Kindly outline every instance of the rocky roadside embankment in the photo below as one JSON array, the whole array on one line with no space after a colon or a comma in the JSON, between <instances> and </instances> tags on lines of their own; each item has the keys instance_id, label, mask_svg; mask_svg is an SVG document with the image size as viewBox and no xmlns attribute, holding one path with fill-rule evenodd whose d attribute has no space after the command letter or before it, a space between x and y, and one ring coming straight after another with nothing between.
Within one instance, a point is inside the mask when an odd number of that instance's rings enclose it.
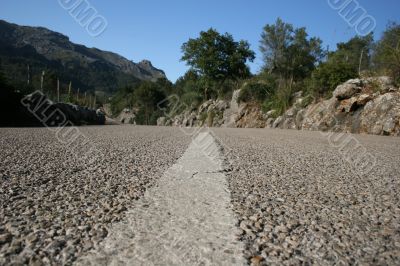
<instances>
[{"instance_id":1,"label":"rocky roadside embankment","mask_svg":"<svg viewBox=\"0 0 400 266\"><path fill-rule=\"evenodd\" d=\"M358 79L350 80L336 88L333 93L333 97L327 100L312 104L305 108L301 108L302 97L297 98L295 104L281 116L274 120L270 120L268 126L276 128L315 130L356 133L362 133L380 135L389 135L400 136L400 92L399 88L395 88L390 78L386 77L378 77L380 78Z\"/></svg>"},{"instance_id":2,"label":"rocky roadside embankment","mask_svg":"<svg viewBox=\"0 0 400 266\"><path fill-rule=\"evenodd\" d=\"M43 116L43 121L46 121L48 119L55 122L55 125L46 123L47 126L60 126L66 122L70 125L76 125L74 126L85 125L105 125L105 115L99 110L89 109L89 108L67 103L56 103L49 100L46 96L39 92L35 92L35 93L25 96L21 102L26 108L28 112L30 112L35 115L39 122ZM62 116L61 119L56 119L53 114Z\"/></svg>"},{"instance_id":3,"label":"rocky roadside embankment","mask_svg":"<svg viewBox=\"0 0 400 266\"><path fill-rule=\"evenodd\" d=\"M210 100L202 104L199 108L187 111L170 119L163 117L159 118L158 125L191 127L192 126L226 127L249 128L273 128L307 130L315 130L382 135L400 136L400 89L395 87L391 79L387 77L375 77L377 78L352 79L340 85L334 90L332 99L315 101L304 107L305 98L301 91L294 94L292 99L293 105L283 115L276 117L274 109L264 114L259 105L254 103L236 103L240 90L234 92L231 102L219 100Z\"/></svg>"},{"instance_id":4,"label":"rocky roadside embankment","mask_svg":"<svg viewBox=\"0 0 400 266\"><path fill-rule=\"evenodd\" d=\"M133 109L129 108L124 108L119 114L115 116L112 111L111 106L112 105L108 103L103 105L101 109L104 114L106 119L105 124L108 125L121 125L125 124L136 125L136 117L139 110L136 108Z\"/></svg>"},{"instance_id":5,"label":"rocky roadside embankment","mask_svg":"<svg viewBox=\"0 0 400 266\"><path fill-rule=\"evenodd\" d=\"M8 91L0 93L0 112L2 115L0 119L0 127L36 127L51 126L49 127L60 126L101 125L105 125L105 115L99 110L94 110L89 108L67 103L56 103L50 100L41 92L35 92L26 96L13 92Z\"/></svg>"}]
</instances>

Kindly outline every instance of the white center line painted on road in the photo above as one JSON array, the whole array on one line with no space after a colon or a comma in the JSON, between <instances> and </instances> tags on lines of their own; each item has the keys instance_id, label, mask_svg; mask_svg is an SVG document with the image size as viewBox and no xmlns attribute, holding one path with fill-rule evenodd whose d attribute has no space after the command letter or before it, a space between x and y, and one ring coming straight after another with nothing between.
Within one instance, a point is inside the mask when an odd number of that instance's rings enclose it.
<instances>
[{"instance_id":1,"label":"white center line painted on road","mask_svg":"<svg viewBox=\"0 0 400 266\"><path fill-rule=\"evenodd\" d=\"M244 265L245 261L242 255L243 248L240 242L236 240L237 229L234 215L230 207L230 195L225 175L222 172L222 162L221 155L213 137L208 133L200 133L193 141L182 157L163 176L159 181L158 185L148 190L142 198L136 203L134 208L128 211L124 220L112 226L107 238L94 250L77 261L77 265Z\"/></svg>"}]
</instances>

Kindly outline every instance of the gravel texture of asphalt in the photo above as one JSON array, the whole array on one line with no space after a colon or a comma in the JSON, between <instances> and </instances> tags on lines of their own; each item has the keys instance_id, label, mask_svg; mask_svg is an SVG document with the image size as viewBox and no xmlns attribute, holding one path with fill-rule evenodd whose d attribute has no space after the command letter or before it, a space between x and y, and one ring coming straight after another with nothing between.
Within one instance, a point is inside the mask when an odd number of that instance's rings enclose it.
<instances>
[{"instance_id":1,"label":"gravel texture of asphalt","mask_svg":"<svg viewBox=\"0 0 400 266\"><path fill-rule=\"evenodd\" d=\"M124 242L140 239L133 244L146 247L141 254L153 255L151 234L167 224L192 226L202 220L208 221L204 228L209 228L223 217L230 217L222 228L236 227L235 232L246 263L256 265L400 265L400 138L285 130L211 128L211 132L220 148L221 165L215 168L204 162L198 151L192 147L193 138L178 128L165 127L117 126L92 126L61 130L41 128L0 128L0 265L70 265L88 258L88 254L105 255L100 252L104 247L112 254L114 245L133 247ZM160 237L180 235L196 249L193 239L206 231L197 226L177 233L162 231ZM135 220L146 221L136 228L145 235L135 237L135 228L131 228L132 236L124 235L123 223ZM204 239L222 238L213 244L221 251L217 242L224 238L217 235L205 235ZM236 256L228 251L224 256ZM204 203L193 202L192 197Z\"/></svg>"},{"instance_id":2,"label":"gravel texture of asphalt","mask_svg":"<svg viewBox=\"0 0 400 266\"><path fill-rule=\"evenodd\" d=\"M230 196L220 150L211 134L204 132L194 136L192 143L180 159L158 180L157 185L147 190L145 194L126 215L124 221L117 223L111 228L108 236L99 246L77 260L77 265L87 266L126 265L140 266L145 265L216 265L227 266L244 265L245 261L243 257L243 244L237 239L238 233L235 216L231 208Z\"/></svg>"},{"instance_id":3,"label":"gravel texture of asphalt","mask_svg":"<svg viewBox=\"0 0 400 266\"><path fill-rule=\"evenodd\" d=\"M227 176L232 196L233 207L238 219L238 224L242 230L240 239L245 243L245 257L250 264L257 265L283 264L290 265L400 265L400 138L344 134L336 135L319 132L255 129L213 129L218 142L224 147L226 159L232 170ZM366 172L354 166L348 158L353 159L360 156L360 151L370 153L374 159ZM362 148L352 150L357 145Z\"/></svg>"},{"instance_id":4,"label":"gravel texture of asphalt","mask_svg":"<svg viewBox=\"0 0 400 266\"><path fill-rule=\"evenodd\" d=\"M63 131L56 132L46 128L0 128L0 177L1 181L0 192L0 265L18 264L47 265L71 264L82 254L93 248L108 235L108 226L123 219L125 213L143 194L147 188L153 186L163 174L185 151L192 138L173 128L118 126L68 128ZM78 130L70 133L68 129ZM73 136L80 136L75 141Z\"/></svg>"}]
</instances>

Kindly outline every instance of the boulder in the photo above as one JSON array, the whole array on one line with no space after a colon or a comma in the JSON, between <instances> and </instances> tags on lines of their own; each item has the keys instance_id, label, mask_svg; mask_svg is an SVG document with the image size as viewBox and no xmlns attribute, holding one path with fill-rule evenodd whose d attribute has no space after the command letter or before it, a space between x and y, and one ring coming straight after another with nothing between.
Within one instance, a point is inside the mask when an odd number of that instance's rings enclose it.
<instances>
[{"instance_id":1,"label":"boulder","mask_svg":"<svg viewBox=\"0 0 400 266\"><path fill-rule=\"evenodd\" d=\"M229 106L229 103L225 101L221 100L219 100L213 105L215 105L215 109L221 112L225 111Z\"/></svg>"},{"instance_id":2,"label":"boulder","mask_svg":"<svg viewBox=\"0 0 400 266\"><path fill-rule=\"evenodd\" d=\"M178 115L173 118L172 125L175 126L181 126L183 123L183 118L184 120L183 114L180 114Z\"/></svg>"},{"instance_id":3,"label":"boulder","mask_svg":"<svg viewBox=\"0 0 400 266\"><path fill-rule=\"evenodd\" d=\"M123 124L135 124L136 115L133 113L127 112L129 113L127 113L123 111L118 117L118 120Z\"/></svg>"},{"instance_id":4,"label":"boulder","mask_svg":"<svg viewBox=\"0 0 400 266\"><path fill-rule=\"evenodd\" d=\"M245 117L245 115L247 111L247 104L245 103L241 103L238 109L238 113L236 117L236 121L235 122L239 121L244 115Z\"/></svg>"},{"instance_id":5,"label":"boulder","mask_svg":"<svg viewBox=\"0 0 400 266\"><path fill-rule=\"evenodd\" d=\"M209 100L207 101L200 105L200 106L198 110L199 114L204 112L207 111L209 107L213 102L212 100Z\"/></svg>"},{"instance_id":6,"label":"boulder","mask_svg":"<svg viewBox=\"0 0 400 266\"><path fill-rule=\"evenodd\" d=\"M371 77L364 80L364 84L365 83L370 86L372 85L377 87L374 89L377 90L380 92L384 92L382 93L388 92L394 89L394 83L392 78L387 76L380 76L378 77Z\"/></svg>"},{"instance_id":7,"label":"boulder","mask_svg":"<svg viewBox=\"0 0 400 266\"><path fill-rule=\"evenodd\" d=\"M39 125L52 127L57 126L72 125L76 126L83 125L104 125L106 120L105 115L101 112L84 107L67 103L55 103L47 98L43 93L38 91L26 96L21 100L27 111L32 110L32 115L36 116L37 121L40 121Z\"/></svg>"},{"instance_id":8,"label":"boulder","mask_svg":"<svg viewBox=\"0 0 400 266\"><path fill-rule=\"evenodd\" d=\"M294 106L290 108L285 112L284 117L287 118L291 118L295 117L297 113L300 110L295 106Z\"/></svg>"},{"instance_id":9,"label":"boulder","mask_svg":"<svg viewBox=\"0 0 400 266\"><path fill-rule=\"evenodd\" d=\"M197 120L197 117L195 112L192 112L188 117L187 122L187 126L192 127L195 125L195 121Z\"/></svg>"},{"instance_id":10,"label":"boulder","mask_svg":"<svg viewBox=\"0 0 400 266\"><path fill-rule=\"evenodd\" d=\"M274 122L272 128L276 128L280 127L283 122L284 122L284 118L283 116L279 116Z\"/></svg>"},{"instance_id":11,"label":"boulder","mask_svg":"<svg viewBox=\"0 0 400 266\"><path fill-rule=\"evenodd\" d=\"M207 111L209 113L215 110L216 108L214 104L215 103L212 103L208 106Z\"/></svg>"},{"instance_id":12,"label":"boulder","mask_svg":"<svg viewBox=\"0 0 400 266\"><path fill-rule=\"evenodd\" d=\"M261 110L260 106L256 104L249 104L241 103L239 109L239 113L237 117L236 118L236 127L241 128L264 128L266 120L265 121L263 113Z\"/></svg>"},{"instance_id":13,"label":"boulder","mask_svg":"<svg viewBox=\"0 0 400 266\"><path fill-rule=\"evenodd\" d=\"M180 125L184 127L186 127L188 123L188 111L186 111L186 112L182 114L182 118L181 122L182 121Z\"/></svg>"},{"instance_id":14,"label":"boulder","mask_svg":"<svg viewBox=\"0 0 400 266\"><path fill-rule=\"evenodd\" d=\"M266 114L268 117L272 117L276 112L276 110L271 110L266 113Z\"/></svg>"},{"instance_id":15,"label":"boulder","mask_svg":"<svg viewBox=\"0 0 400 266\"><path fill-rule=\"evenodd\" d=\"M306 111L305 109L301 109L301 110L297 112L295 119L296 130L297 129L299 129L299 131L302 127L302 125Z\"/></svg>"},{"instance_id":16,"label":"boulder","mask_svg":"<svg viewBox=\"0 0 400 266\"><path fill-rule=\"evenodd\" d=\"M295 119L291 117L288 117L287 119L286 117L282 123L281 128L286 129L297 129L295 122Z\"/></svg>"},{"instance_id":17,"label":"boulder","mask_svg":"<svg viewBox=\"0 0 400 266\"><path fill-rule=\"evenodd\" d=\"M343 112L348 113L353 112L364 106L367 102L373 99L373 98L371 95L367 94L363 94L355 96L354 96L349 99L341 100L337 109L341 112Z\"/></svg>"},{"instance_id":18,"label":"boulder","mask_svg":"<svg viewBox=\"0 0 400 266\"><path fill-rule=\"evenodd\" d=\"M369 101L373 99L372 95L368 94L362 94L358 96L356 100L357 105L362 106L363 106Z\"/></svg>"},{"instance_id":19,"label":"boulder","mask_svg":"<svg viewBox=\"0 0 400 266\"><path fill-rule=\"evenodd\" d=\"M238 112L239 106L237 102L237 100L239 96L241 90L239 89L240 90L235 90L233 93L231 101L228 105L228 106L223 113L223 122L222 126L225 127L236 127L236 121L238 120L237 115L238 117Z\"/></svg>"},{"instance_id":20,"label":"boulder","mask_svg":"<svg viewBox=\"0 0 400 266\"><path fill-rule=\"evenodd\" d=\"M171 119L167 119L165 123L165 126L172 126L173 125L173 121Z\"/></svg>"},{"instance_id":21,"label":"boulder","mask_svg":"<svg viewBox=\"0 0 400 266\"><path fill-rule=\"evenodd\" d=\"M273 128L274 118L268 118L266 122L266 128Z\"/></svg>"},{"instance_id":22,"label":"boulder","mask_svg":"<svg viewBox=\"0 0 400 266\"><path fill-rule=\"evenodd\" d=\"M349 99L345 99L341 101L338 107L338 110L341 112L349 113L351 111L352 107L356 100L355 101L355 97L353 97Z\"/></svg>"},{"instance_id":23,"label":"boulder","mask_svg":"<svg viewBox=\"0 0 400 266\"><path fill-rule=\"evenodd\" d=\"M400 93L386 93L369 102L365 105L364 109L360 117L360 133L370 133L380 135L393 135L400 136Z\"/></svg>"},{"instance_id":24,"label":"boulder","mask_svg":"<svg viewBox=\"0 0 400 266\"><path fill-rule=\"evenodd\" d=\"M333 96L331 99L316 103L308 106L302 115L304 118L301 125L301 129L310 130L319 130L320 126L326 122L324 121L331 121L337 111L337 107L340 102Z\"/></svg>"},{"instance_id":25,"label":"boulder","mask_svg":"<svg viewBox=\"0 0 400 266\"><path fill-rule=\"evenodd\" d=\"M352 79L338 86L337 87L334 91L333 94L333 96L340 100L345 99L351 98L352 96L361 91L363 84L363 82L359 79Z\"/></svg>"},{"instance_id":26,"label":"boulder","mask_svg":"<svg viewBox=\"0 0 400 266\"><path fill-rule=\"evenodd\" d=\"M157 126L165 126L166 122L166 117L159 117L157 120Z\"/></svg>"}]
</instances>

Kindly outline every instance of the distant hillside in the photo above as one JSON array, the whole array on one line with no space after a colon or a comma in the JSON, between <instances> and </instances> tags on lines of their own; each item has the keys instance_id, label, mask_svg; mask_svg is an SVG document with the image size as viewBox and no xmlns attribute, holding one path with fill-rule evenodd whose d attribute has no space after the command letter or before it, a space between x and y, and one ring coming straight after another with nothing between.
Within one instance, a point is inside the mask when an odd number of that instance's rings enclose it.
<instances>
[{"instance_id":1,"label":"distant hillside","mask_svg":"<svg viewBox=\"0 0 400 266\"><path fill-rule=\"evenodd\" d=\"M45 71L45 87L54 87L58 76L63 85L68 84L71 80L75 89L80 87L81 91L94 90L108 92L113 92L119 87L136 82L140 80L156 80L165 76L164 72L152 66L151 62L145 60L139 63L135 63L117 54L72 43L67 36L49 30L41 27L35 27L21 26L0 20L0 66L2 70L6 75L11 83L16 86L22 86L26 84L28 79L28 64L29 66L29 76L32 84L38 87L40 83L40 78L42 71Z\"/></svg>"}]
</instances>

